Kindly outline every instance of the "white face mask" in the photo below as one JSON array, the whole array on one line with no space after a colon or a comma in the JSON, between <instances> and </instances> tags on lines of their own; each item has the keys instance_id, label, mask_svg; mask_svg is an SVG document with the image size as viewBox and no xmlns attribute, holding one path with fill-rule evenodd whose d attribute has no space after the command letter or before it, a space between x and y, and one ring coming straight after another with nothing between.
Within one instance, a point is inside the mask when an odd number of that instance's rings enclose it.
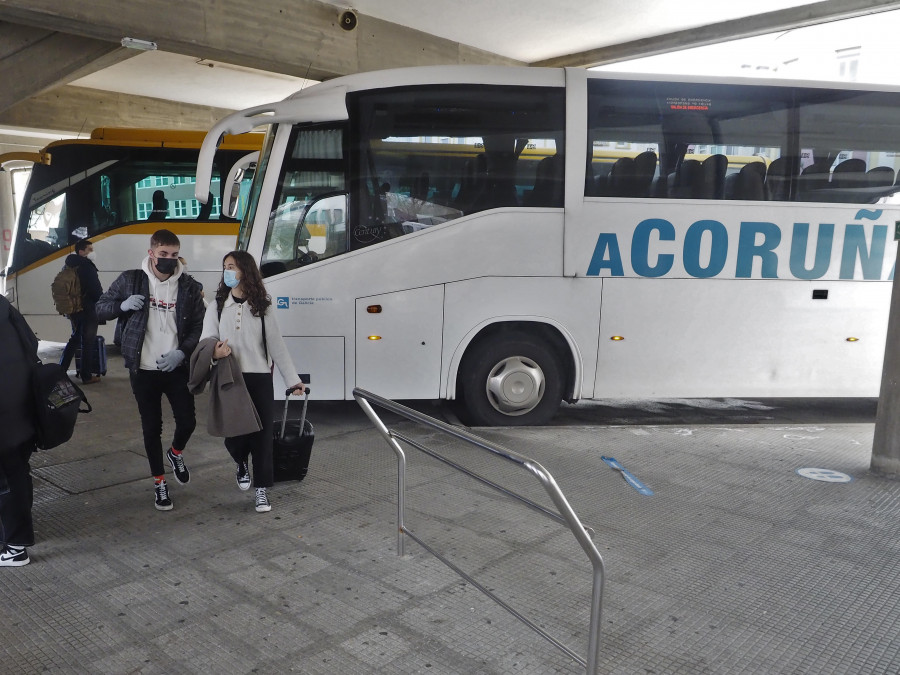
<instances>
[{"instance_id":1,"label":"white face mask","mask_svg":"<svg viewBox=\"0 0 900 675\"><path fill-rule=\"evenodd\" d=\"M95 251L92 251L86 255L87 258L93 262L96 263L97 259Z\"/></svg>"}]
</instances>

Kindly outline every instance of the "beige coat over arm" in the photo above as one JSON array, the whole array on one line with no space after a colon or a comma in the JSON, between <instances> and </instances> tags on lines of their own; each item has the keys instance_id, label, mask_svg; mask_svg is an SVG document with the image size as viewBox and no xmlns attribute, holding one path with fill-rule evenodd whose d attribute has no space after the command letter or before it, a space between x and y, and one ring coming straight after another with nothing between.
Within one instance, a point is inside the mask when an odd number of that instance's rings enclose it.
<instances>
[{"instance_id":1,"label":"beige coat over arm","mask_svg":"<svg viewBox=\"0 0 900 675\"><path fill-rule=\"evenodd\" d=\"M191 356L189 390L195 395L203 392L206 382L210 381L210 399L208 412L207 431L211 436L222 437L234 437L256 432L262 429L260 418L246 388L241 370L236 360L231 356L224 357L212 365L213 354L217 341L214 337L201 340Z\"/></svg>"}]
</instances>

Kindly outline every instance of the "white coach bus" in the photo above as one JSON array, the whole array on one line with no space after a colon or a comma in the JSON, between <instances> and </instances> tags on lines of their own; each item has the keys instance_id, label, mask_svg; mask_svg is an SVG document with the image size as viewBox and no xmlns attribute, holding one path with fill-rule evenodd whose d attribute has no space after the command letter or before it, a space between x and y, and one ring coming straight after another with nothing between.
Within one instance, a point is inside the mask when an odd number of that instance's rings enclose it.
<instances>
[{"instance_id":1,"label":"white coach bus","mask_svg":"<svg viewBox=\"0 0 900 675\"><path fill-rule=\"evenodd\" d=\"M204 142L198 167L197 199L207 196L211 162L218 138L269 125L238 244L258 258L292 356L322 399L351 399L355 385L393 399L461 399L468 423L479 425L539 424L548 420L562 401L609 397L878 396L896 246L892 232L900 211L893 198L900 150L900 93L884 89L830 88L811 83L625 76L579 70L484 67L429 67L359 74L312 86L280 102L233 114L215 126Z\"/></svg>"}]
</instances>

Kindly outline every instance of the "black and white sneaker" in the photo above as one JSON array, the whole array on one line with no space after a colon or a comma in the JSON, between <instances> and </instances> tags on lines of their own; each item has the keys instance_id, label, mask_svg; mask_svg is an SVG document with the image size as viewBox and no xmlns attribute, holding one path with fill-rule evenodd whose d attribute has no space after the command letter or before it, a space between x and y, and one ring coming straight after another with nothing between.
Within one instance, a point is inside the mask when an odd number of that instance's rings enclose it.
<instances>
[{"instance_id":1,"label":"black and white sneaker","mask_svg":"<svg viewBox=\"0 0 900 675\"><path fill-rule=\"evenodd\" d=\"M19 547L7 545L0 552L0 567L17 567L29 564L30 560L25 547Z\"/></svg>"},{"instance_id":2,"label":"black and white sneaker","mask_svg":"<svg viewBox=\"0 0 900 675\"><path fill-rule=\"evenodd\" d=\"M255 506L256 512L267 512L271 510L271 506L269 503L267 495L266 488L256 488Z\"/></svg>"},{"instance_id":3,"label":"black and white sneaker","mask_svg":"<svg viewBox=\"0 0 900 675\"><path fill-rule=\"evenodd\" d=\"M165 453L172 467L174 476L177 482L181 484L187 484L190 479L190 474L184 462L182 452L176 455L171 448Z\"/></svg>"},{"instance_id":4,"label":"black and white sneaker","mask_svg":"<svg viewBox=\"0 0 900 675\"><path fill-rule=\"evenodd\" d=\"M162 511L173 510L173 503L168 495L166 482L163 480L155 485L155 508Z\"/></svg>"},{"instance_id":5,"label":"black and white sneaker","mask_svg":"<svg viewBox=\"0 0 900 675\"><path fill-rule=\"evenodd\" d=\"M251 479L249 469L247 462L239 462L236 474L236 481L239 488L243 491L247 490L251 485Z\"/></svg>"}]
</instances>

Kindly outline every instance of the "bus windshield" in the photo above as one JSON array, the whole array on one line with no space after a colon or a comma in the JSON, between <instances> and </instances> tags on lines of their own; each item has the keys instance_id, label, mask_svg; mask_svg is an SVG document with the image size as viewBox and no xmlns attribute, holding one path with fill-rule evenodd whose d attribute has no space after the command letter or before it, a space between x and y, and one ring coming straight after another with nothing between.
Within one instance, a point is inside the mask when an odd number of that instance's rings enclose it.
<instances>
[{"instance_id":1,"label":"bus windshield","mask_svg":"<svg viewBox=\"0 0 900 675\"><path fill-rule=\"evenodd\" d=\"M10 271L18 271L56 251L72 245L79 239L92 237L122 226L148 220L176 220L210 222L231 220L220 213L219 179L244 152L240 151L222 152L216 167L216 176L211 188L212 198L203 206L193 195L196 166L196 150L176 148L138 148L99 146L74 143L53 148L50 165L34 164L20 220L20 232L17 238ZM154 192L164 207L154 212Z\"/></svg>"},{"instance_id":2,"label":"bus windshield","mask_svg":"<svg viewBox=\"0 0 900 675\"><path fill-rule=\"evenodd\" d=\"M207 287L216 285L221 277L222 256L236 248L239 220L247 204L253 171L263 139L262 133L227 137L215 153L207 202L202 204L194 194L198 150L204 136L203 132L135 129L96 129L89 139L56 141L35 157L24 194L6 268L6 296L19 310L42 339L63 340L69 332L68 322L56 312L48 286L79 240L91 239L98 257L101 284L105 287L121 272L138 266L148 247L148 236L158 229L172 230L181 240L181 252L190 274ZM230 203L237 201L236 218L222 212L223 196L227 189Z\"/></svg>"}]
</instances>

